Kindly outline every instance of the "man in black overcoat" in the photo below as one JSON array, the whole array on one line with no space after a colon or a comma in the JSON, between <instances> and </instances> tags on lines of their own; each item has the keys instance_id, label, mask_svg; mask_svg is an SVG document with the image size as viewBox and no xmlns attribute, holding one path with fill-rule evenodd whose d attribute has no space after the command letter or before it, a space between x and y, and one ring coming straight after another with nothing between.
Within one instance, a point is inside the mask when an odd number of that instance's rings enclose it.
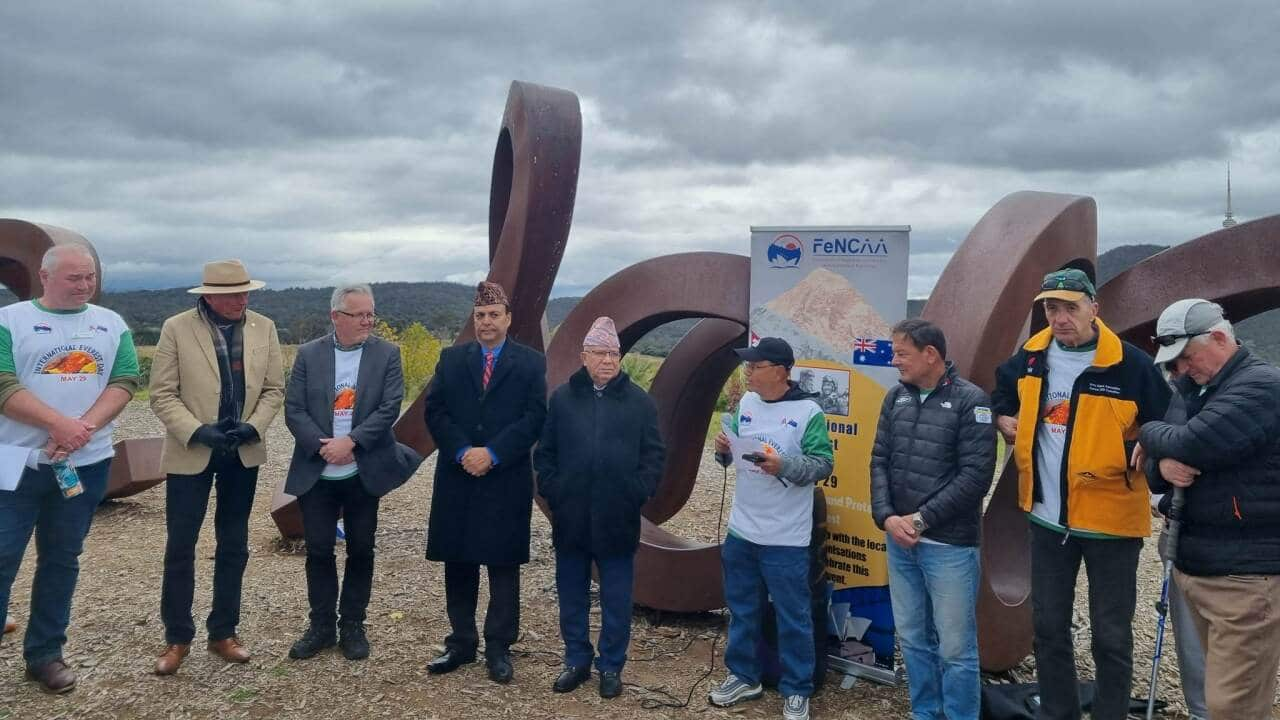
<instances>
[{"instance_id":1,"label":"man in black overcoat","mask_svg":"<svg viewBox=\"0 0 1280 720\"><path fill-rule=\"evenodd\" d=\"M490 680L508 684L514 675L508 647L517 640L519 621L519 566L528 562L533 485L530 451L540 435L546 413L546 368L544 355L507 337L512 318L506 294L497 283L483 282L478 286L473 312L476 341L443 350L425 401L425 421L439 451L427 533L426 558L445 563L446 605L452 631L445 641L445 651L428 664L430 674L448 673L475 660L479 640L475 622L480 564L488 567L490 598L484 625L485 655Z\"/></svg>"},{"instance_id":2,"label":"man in black overcoat","mask_svg":"<svg viewBox=\"0 0 1280 720\"><path fill-rule=\"evenodd\" d=\"M571 692L589 677L594 653L589 634L589 588L593 563L598 570L601 620L596 666L600 674L599 694L608 699L622 693L621 675L630 638L634 560L641 532L641 508L654 493L663 472L665 453L654 400L620 369L621 345L611 318L598 317L583 341L582 367L552 394L544 433L534 457L539 489L551 509L560 627L565 646L565 667L552 685L555 692Z\"/></svg>"}]
</instances>

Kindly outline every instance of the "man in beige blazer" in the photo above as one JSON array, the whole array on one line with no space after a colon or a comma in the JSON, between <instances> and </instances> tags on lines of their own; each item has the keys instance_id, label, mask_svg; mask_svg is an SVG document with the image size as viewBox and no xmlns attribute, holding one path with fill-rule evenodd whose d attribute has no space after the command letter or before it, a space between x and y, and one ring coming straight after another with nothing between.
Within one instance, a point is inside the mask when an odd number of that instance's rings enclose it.
<instances>
[{"instance_id":1,"label":"man in beige blazer","mask_svg":"<svg viewBox=\"0 0 1280 720\"><path fill-rule=\"evenodd\" d=\"M167 474L166 493L167 534L161 604L167 646L155 665L157 675L175 674L187 654L195 633L192 607L194 588L194 552L212 488L216 488L215 530L217 539L214 568L212 608L207 620L208 648L227 662L246 663L251 656L237 638L243 573L248 561L248 519L254 496L259 466L266 461L265 434L284 401L281 350L273 321L247 309L249 292L265 285L251 278L239 259L206 263L201 285L188 291L200 296L195 307L165 320L152 364L150 388L151 407L167 430L160 467Z\"/></svg>"}]
</instances>

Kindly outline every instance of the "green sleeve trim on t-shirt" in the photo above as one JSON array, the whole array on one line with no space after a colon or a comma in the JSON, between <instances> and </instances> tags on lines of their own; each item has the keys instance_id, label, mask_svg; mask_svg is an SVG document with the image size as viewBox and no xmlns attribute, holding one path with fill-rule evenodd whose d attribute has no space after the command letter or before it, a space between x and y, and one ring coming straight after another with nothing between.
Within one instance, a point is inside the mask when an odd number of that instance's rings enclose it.
<instances>
[{"instance_id":1,"label":"green sleeve trim on t-shirt","mask_svg":"<svg viewBox=\"0 0 1280 720\"><path fill-rule=\"evenodd\" d=\"M11 373L16 375L16 366L13 354L12 340L12 336L8 327L0 325L0 373Z\"/></svg>"},{"instance_id":2,"label":"green sleeve trim on t-shirt","mask_svg":"<svg viewBox=\"0 0 1280 720\"><path fill-rule=\"evenodd\" d=\"M137 378L140 374L136 350L130 329L127 329L121 333L120 340L110 376L109 382L124 378Z\"/></svg>"},{"instance_id":3,"label":"green sleeve trim on t-shirt","mask_svg":"<svg viewBox=\"0 0 1280 720\"><path fill-rule=\"evenodd\" d=\"M807 425L801 440L802 455L812 457L820 457L830 460L834 458L825 414L818 412L811 417Z\"/></svg>"}]
</instances>

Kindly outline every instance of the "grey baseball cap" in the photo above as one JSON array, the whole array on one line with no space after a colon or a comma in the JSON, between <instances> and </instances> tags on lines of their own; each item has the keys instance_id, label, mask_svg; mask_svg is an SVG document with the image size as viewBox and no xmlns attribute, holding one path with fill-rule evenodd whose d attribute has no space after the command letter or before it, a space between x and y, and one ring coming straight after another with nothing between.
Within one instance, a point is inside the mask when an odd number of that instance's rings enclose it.
<instances>
[{"instance_id":1,"label":"grey baseball cap","mask_svg":"<svg viewBox=\"0 0 1280 720\"><path fill-rule=\"evenodd\" d=\"M1155 361L1158 365L1172 361L1180 355L1191 338L1207 333L1215 325L1224 319L1223 309L1220 305L1204 299L1193 298L1176 301L1166 308L1160 315L1156 325L1156 334L1151 339L1157 346Z\"/></svg>"}]
</instances>

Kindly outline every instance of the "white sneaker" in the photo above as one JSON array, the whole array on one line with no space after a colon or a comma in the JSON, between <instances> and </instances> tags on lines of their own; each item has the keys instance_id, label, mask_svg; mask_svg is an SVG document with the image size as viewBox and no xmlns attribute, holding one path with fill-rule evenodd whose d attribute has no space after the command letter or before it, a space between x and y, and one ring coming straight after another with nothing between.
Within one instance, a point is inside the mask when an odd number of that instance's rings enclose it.
<instances>
[{"instance_id":1,"label":"white sneaker","mask_svg":"<svg viewBox=\"0 0 1280 720\"><path fill-rule=\"evenodd\" d=\"M783 716L784 720L809 720L809 698L798 695L792 695L785 698L783 704Z\"/></svg>"},{"instance_id":2,"label":"white sneaker","mask_svg":"<svg viewBox=\"0 0 1280 720\"><path fill-rule=\"evenodd\" d=\"M729 674L723 682L709 693L708 699L711 704L718 707L727 707L743 701L759 699L763 694L763 689L760 684L750 685L735 675Z\"/></svg>"}]
</instances>

